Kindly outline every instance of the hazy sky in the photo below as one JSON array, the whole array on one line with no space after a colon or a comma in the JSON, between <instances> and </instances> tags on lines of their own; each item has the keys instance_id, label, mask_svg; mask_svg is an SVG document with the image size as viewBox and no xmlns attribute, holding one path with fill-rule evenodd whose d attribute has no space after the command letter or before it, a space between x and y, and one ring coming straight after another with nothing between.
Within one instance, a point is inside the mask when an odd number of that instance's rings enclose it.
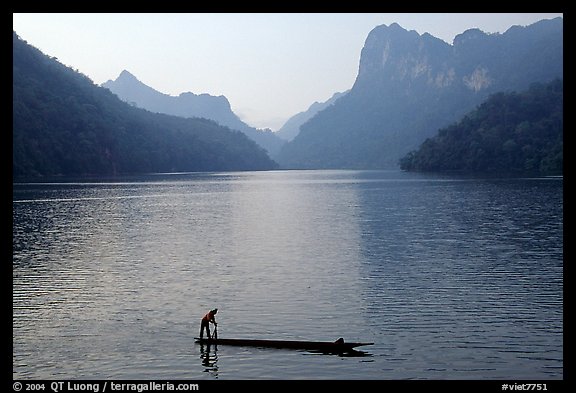
<instances>
[{"instance_id":1,"label":"hazy sky","mask_svg":"<svg viewBox=\"0 0 576 393\"><path fill-rule=\"evenodd\" d=\"M231 14L13 14L13 28L20 37L46 54L81 72L98 84L117 77L125 68L144 83L163 93L174 95L189 91L197 94L226 95L236 115L252 126L277 130L290 116L307 109L314 101L326 101L333 93L350 89L356 78L361 50L368 34L376 25L397 23L404 28L422 34L426 32L451 44L456 35L470 28L479 28L488 33L504 32L513 25L527 25L542 19L550 19L564 14L431 14L326 13L292 14L237 13Z\"/></svg>"}]
</instances>

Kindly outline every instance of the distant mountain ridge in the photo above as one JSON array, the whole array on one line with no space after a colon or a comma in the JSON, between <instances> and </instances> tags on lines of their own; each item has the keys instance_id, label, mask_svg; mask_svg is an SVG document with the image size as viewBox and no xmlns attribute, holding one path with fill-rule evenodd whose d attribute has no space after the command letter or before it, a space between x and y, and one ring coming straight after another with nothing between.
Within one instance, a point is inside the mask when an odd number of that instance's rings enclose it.
<instances>
[{"instance_id":1,"label":"distant mountain ridge","mask_svg":"<svg viewBox=\"0 0 576 393\"><path fill-rule=\"evenodd\" d=\"M296 138L284 146L277 160L284 168L360 168L364 169L397 168L399 159L441 128L455 122L492 94L502 91L524 90L533 82L546 82L563 77L563 18L541 21L526 27L515 26L500 34L487 34L477 29L470 29L457 36L451 45L427 33L421 35L414 31L407 31L395 23L376 27L369 33L361 53L358 77L349 93L302 125Z\"/></svg>"},{"instance_id":2,"label":"distant mountain ridge","mask_svg":"<svg viewBox=\"0 0 576 393\"><path fill-rule=\"evenodd\" d=\"M233 130L241 131L265 149L272 156L277 154L284 142L271 131L267 130L259 130L244 123L232 110L228 99L224 96L214 96L207 94L195 94L191 92L182 93L178 96L172 96L160 92L138 80L134 75L124 69L116 80L109 80L101 85L117 95L120 99L134 106L154 112L189 118L194 117L210 119Z\"/></svg>"},{"instance_id":3,"label":"distant mountain ridge","mask_svg":"<svg viewBox=\"0 0 576 393\"><path fill-rule=\"evenodd\" d=\"M348 93L348 91L334 93L331 98L324 102L315 102L305 111L298 113L287 120L281 128L275 133L280 137L288 141L290 141L296 137L300 131L300 126L305 123L321 111L333 104L338 99Z\"/></svg>"},{"instance_id":4,"label":"distant mountain ridge","mask_svg":"<svg viewBox=\"0 0 576 393\"><path fill-rule=\"evenodd\" d=\"M182 117L199 117L213 120L232 129L239 130L250 127L243 122L232 112L230 104L226 97L222 96L214 96L207 94L202 94L198 95L190 92L182 93L178 96L173 96L162 93L143 83L127 70L123 70L115 80L109 80L101 85L114 93L121 99L135 106L143 108L153 112L164 113Z\"/></svg>"},{"instance_id":5,"label":"distant mountain ridge","mask_svg":"<svg viewBox=\"0 0 576 393\"><path fill-rule=\"evenodd\" d=\"M53 176L138 174L157 172L265 170L277 168L277 164L269 158L265 151L241 132L231 130L207 119L188 119L156 113L133 107L122 101L107 89L96 86L89 78L67 67L28 44L13 32L13 90L12 171L14 178Z\"/></svg>"}]
</instances>

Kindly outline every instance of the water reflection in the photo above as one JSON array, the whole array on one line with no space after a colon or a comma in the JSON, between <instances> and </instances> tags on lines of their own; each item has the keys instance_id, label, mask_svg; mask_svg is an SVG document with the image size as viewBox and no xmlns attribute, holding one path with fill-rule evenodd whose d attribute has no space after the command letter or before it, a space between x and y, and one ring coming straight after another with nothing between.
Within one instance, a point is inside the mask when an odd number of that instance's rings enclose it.
<instances>
[{"instance_id":1,"label":"water reflection","mask_svg":"<svg viewBox=\"0 0 576 393\"><path fill-rule=\"evenodd\" d=\"M13 374L15 378L139 378L143 375L160 379L194 377L219 378L385 378L425 378L561 378L563 373L562 280L562 180L504 182L420 177L402 173L372 172L296 171L193 176L122 183L14 186L13 223ZM302 356L311 352L262 350L220 351L220 370L215 346L191 350L188 345L197 331L197 317L218 306L223 335L295 340L345 340L376 343L367 350L347 356Z\"/></svg>"},{"instance_id":2,"label":"water reflection","mask_svg":"<svg viewBox=\"0 0 576 393\"><path fill-rule=\"evenodd\" d=\"M442 179L422 177L416 187L410 182L395 182L383 177L380 182L359 184L361 238L362 242L363 292L371 331L375 341L389 345L391 365L398 368L410 367L409 374L416 376L425 369L428 377L445 378L464 371L468 377L541 376L556 376L563 363L562 336L563 295L562 270L563 262L562 181L520 179L516 180Z\"/></svg>"},{"instance_id":3,"label":"water reflection","mask_svg":"<svg viewBox=\"0 0 576 393\"><path fill-rule=\"evenodd\" d=\"M374 355L373 354L366 351L353 349L349 351L341 354L339 354L339 356L344 357L371 357Z\"/></svg>"},{"instance_id":4,"label":"water reflection","mask_svg":"<svg viewBox=\"0 0 576 393\"><path fill-rule=\"evenodd\" d=\"M209 344L208 345L200 344L200 357L202 361L203 372L205 372L209 374L216 379L218 379L219 372L218 371L218 361L217 346L215 345L213 346Z\"/></svg>"},{"instance_id":5,"label":"water reflection","mask_svg":"<svg viewBox=\"0 0 576 393\"><path fill-rule=\"evenodd\" d=\"M360 298L358 288L359 277L357 267L358 260L359 228L354 218L357 205L354 185L340 173L332 173L328 176L318 176L316 172L304 173L285 172L240 174L231 182L233 190L230 194L230 214L227 218L225 247L229 249L227 257L232 259L218 261L217 285L227 288L216 293L215 300L227 305L226 316L234 326L233 334L293 340L336 340L340 335L351 341L357 341L358 332L363 323L363 316L359 307Z\"/></svg>"},{"instance_id":6,"label":"water reflection","mask_svg":"<svg viewBox=\"0 0 576 393\"><path fill-rule=\"evenodd\" d=\"M339 357L371 357L374 355L371 353L366 351L353 349L348 350L339 352L338 351L328 350L324 351L320 350L308 350L307 352L317 355L335 355Z\"/></svg>"}]
</instances>

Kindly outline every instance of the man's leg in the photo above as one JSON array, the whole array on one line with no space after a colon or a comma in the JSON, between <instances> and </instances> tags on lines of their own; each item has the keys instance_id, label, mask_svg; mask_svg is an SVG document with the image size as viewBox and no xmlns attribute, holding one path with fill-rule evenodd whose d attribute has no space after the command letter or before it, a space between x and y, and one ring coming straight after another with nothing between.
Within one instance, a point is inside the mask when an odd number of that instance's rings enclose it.
<instances>
[{"instance_id":1,"label":"man's leg","mask_svg":"<svg viewBox=\"0 0 576 393\"><path fill-rule=\"evenodd\" d=\"M200 339L204 338L203 337L203 332L205 328L205 324L203 320L201 322L200 335Z\"/></svg>"}]
</instances>

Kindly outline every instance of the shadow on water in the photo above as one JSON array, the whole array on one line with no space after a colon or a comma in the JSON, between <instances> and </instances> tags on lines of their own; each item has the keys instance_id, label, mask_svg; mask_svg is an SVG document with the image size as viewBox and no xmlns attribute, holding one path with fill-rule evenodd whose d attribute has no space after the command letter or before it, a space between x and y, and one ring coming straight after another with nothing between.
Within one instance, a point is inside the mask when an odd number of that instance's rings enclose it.
<instances>
[{"instance_id":1,"label":"shadow on water","mask_svg":"<svg viewBox=\"0 0 576 393\"><path fill-rule=\"evenodd\" d=\"M311 350L305 351L312 354L321 355L336 355L340 357L370 357L374 356L371 353L364 351L352 349L345 351L341 352L329 351Z\"/></svg>"},{"instance_id":2,"label":"shadow on water","mask_svg":"<svg viewBox=\"0 0 576 393\"><path fill-rule=\"evenodd\" d=\"M205 345L201 344L200 347L200 357L202 361L202 365L204 368L203 372L209 373L212 377L218 378L218 364L217 346ZM213 351L210 350L213 349Z\"/></svg>"}]
</instances>

